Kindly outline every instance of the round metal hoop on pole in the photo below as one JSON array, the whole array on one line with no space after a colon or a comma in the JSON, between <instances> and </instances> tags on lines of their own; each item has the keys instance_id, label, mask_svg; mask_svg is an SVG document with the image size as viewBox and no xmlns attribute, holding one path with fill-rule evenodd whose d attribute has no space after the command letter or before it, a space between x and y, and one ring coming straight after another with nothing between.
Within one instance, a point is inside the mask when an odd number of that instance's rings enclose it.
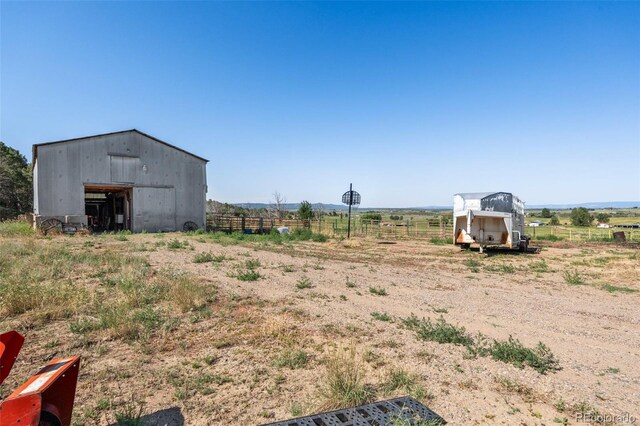
<instances>
[{"instance_id":1,"label":"round metal hoop on pole","mask_svg":"<svg viewBox=\"0 0 640 426\"><path fill-rule=\"evenodd\" d=\"M347 238L350 239L350 227L351 213L352 205L359 205L361 201L361 197L359 193L353 190L351 182L350 185L350 190L344 193L342 197L342 203L349 205L348 216L348 230L347 228L348 233Z\"/></svg>"}]
</instances>

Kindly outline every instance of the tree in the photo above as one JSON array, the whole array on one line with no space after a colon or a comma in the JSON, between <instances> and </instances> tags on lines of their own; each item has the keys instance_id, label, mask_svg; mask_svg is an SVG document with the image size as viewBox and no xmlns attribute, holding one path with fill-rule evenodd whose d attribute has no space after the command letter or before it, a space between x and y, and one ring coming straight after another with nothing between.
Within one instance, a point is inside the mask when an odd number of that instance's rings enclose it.
<instances>
[{"instance_id":1,"label":"tree","mask_svg":"<svg viewBox=\"0 0 640 426\"><path fill-rule=\"evenodd\" d=\"M313 209L314 215L316 219L320 219L326 214L324 208L324 207L321 203L317 203Z\"/></svg>"},{"instance_id":2,"label":"tree","mask_svg":"<svg viewBox=\"0 0 640 426\"><path fill-rule=\"evenodd\" d=\"M371 223L371 221L381 221L382 219L382 214L371 211L368 211L360 216L362 223Z\"/></svg>"},{"instance_id":3,"label":"tree","mask_svg":"<svg viewBox=\"0 0 640 426\"><path fill-rule=\"evenodd\" d=\"M276 190L272 195L273 199L271 203L271 207L275 214L278 219L283 219L285 215L286 210L285 206L286 202L286 198Z\"/></svg>"},{"instance_id":4,"label":"tree","mask_svg":"<svg viewBox=\"0 0 640 426\"><path fill-rule=\"evenodd\" d=\"M561 224L560 223L559 218L555 215L553 215L550 220L549 223L549 225L553 226L557 226Z\"/></svg>"},{"instance_id":5,"label":"tree","mask_svg":"<svg viewBox=\"0 0 640 426\"><path fill-rule=\"evenodd\" d=\"M553 216L548 208L543 208L541 212L541 217L544 218L550 218Z\"/></svg>"},{"instance_id":6,"label":"tree","mask_svg":"<svg viewBox=\"0 0 640 426\"><path fill-rule=\"evenodd\" d=\"M31 168L26 159L19 151L6 145L0 141L0 220L15 217L19 214L32 211L32 204L33 196Z\"/></svg>"},{"instance_id":7,"label":"tree","mask_svg":"<svg viewBox=\"0 0 640 426\"><path fill-rule=\"evenodd\" d=\"M313 219L314 214L312 206L308 201L304 200L300 203L300 205L297 213L299 218L300 219L305 220L309 220Z\"/></svg>"},{"instance_id":8,"label":"tree","mask_svg":"<svg viewBox=\"0 0 640 426\"><path fill-rule=\"evenodd\" d=\"M610 215L609 215L605 213L598 213L596 217L596 220L601 223L608 223L610 219Z\"/></svg>"},{"instance_id":9,"label":"tree","mask_svg":"<svg viewBox=\"0 0 640 426\"><path fill-rule=\"evenodd\" d=\"M586 208L582 207L572 209L571 213L570 218L572 225L577 226L590 226L594 218L593 217Z\"/></svg>"}]
</instances>

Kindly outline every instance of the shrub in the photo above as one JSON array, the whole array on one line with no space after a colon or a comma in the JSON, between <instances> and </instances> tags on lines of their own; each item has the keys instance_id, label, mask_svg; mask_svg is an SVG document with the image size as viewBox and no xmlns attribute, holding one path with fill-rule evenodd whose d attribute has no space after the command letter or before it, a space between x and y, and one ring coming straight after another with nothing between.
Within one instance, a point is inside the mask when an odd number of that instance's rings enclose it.
<instances>
[{"instance_id":1,"label":"shrub","mask_svg":"<svg viewBox=\"0 0 640 426\"><path fill-rule=\"evenodd\" d=\"M381 221L383 216L379 213L373 212L374 211L370 211L365 213L360 216L360 219L362 223L371 223L371 221Z\"/></svg>"}]
</instances>

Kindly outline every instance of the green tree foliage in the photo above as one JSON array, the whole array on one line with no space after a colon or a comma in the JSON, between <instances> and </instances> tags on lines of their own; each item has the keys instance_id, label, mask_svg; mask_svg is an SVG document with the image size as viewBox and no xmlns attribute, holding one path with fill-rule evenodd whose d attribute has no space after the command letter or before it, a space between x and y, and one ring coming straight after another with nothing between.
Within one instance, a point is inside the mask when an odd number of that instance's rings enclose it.
<instances>
[{"instance_id":1,"label":"green tree foliage","mask_svg":"<svg viewBox=\"0 0 640 426\"><path fill-rule=\"evenodd\" d=\"M543 208L541 212L541 217L544 218L551 218L552 216L552 214L548 208Z\"/></svg>"},{"instance_id":2,"label":"green tree foliage","mask_svg":"<svg viewBox=\"0 0 640 426\"><path fill-rule=\"evenodd\" d=\"M365 212L367 213L362 214L360 218L363 223L369 223L372 221L381 221L382 219L382 214L371 211Z\"/></svg>"},{"instance_id":3,"label":"green tree foliage","mask_svg":"<svg viewBox=\"0 0 640 426\"><path fill-rule=\"evenodd\" d=\"M305 200L303 200L300 204L299 208L297 213L299 218L303 220L309 220L313 219L314 215L313 209L311 203Z\"/></svg>"},{"instance_id":4,"label":"green tree foliage","mask_svg":"<svg viewBox=\"0 0 640 426\"><path fill-rule=\"evenodd\" d=\"M553 215L550 220L549 223L549 225L553 226L557 226L561 224L560 223L559 218L555 215Z\"/></svg>"},{"instance_id":5,"label":"green tree foliage","mask_svg":"<svg viewBox=\"0 0 640 426\"><path fill-rule=\"evenodd\" d=\"M608 223L610 219L610 215L609 215L605 213L598 213L596 217L596 220L601 223Z\"/></svg>"},{"instance_id":6,"label":"green tree foliage","mask_svg":"<svg viewBox=\"0 0 640 426\"><path fill-rule=\"evenodd\" d=\"M16 150L0 142L0 220L15 217L19 214L32 211L32 181L31 168L28 163L26 158Z\"/></svg>"},{"instance_id":7,"label":"green tree foliage","mask_svg":"<svg viewBox=\"0 0 640 426\"><path fill-rule=\"evenodd\" d=\"M577 226L590 226L594 218L593 217L586 208L582 207L572 209L571 213L570 218L572 225Z\"/></svg>"}]
</instances>

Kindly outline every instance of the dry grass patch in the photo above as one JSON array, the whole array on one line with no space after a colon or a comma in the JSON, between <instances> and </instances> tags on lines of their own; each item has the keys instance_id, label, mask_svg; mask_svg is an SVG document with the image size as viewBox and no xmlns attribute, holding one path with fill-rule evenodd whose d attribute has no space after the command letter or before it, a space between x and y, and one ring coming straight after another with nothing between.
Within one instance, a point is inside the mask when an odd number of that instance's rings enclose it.
<instances>
[{"instance_id":1,"label":"dry grass patch","mask_svg":"<svg viewBox=\"0 0 640 426\"><path fill-rule=\"evenodd\" d=\"M326 361L326 372L320 392L323 399L322 407L326 409L336 409L359 405L372 401L375 397L375 389L365 381L366 369L363 358L356 350L355 345L351 345L348 347L339 347L330 355Z\"/></svg>"}]
</instances>

